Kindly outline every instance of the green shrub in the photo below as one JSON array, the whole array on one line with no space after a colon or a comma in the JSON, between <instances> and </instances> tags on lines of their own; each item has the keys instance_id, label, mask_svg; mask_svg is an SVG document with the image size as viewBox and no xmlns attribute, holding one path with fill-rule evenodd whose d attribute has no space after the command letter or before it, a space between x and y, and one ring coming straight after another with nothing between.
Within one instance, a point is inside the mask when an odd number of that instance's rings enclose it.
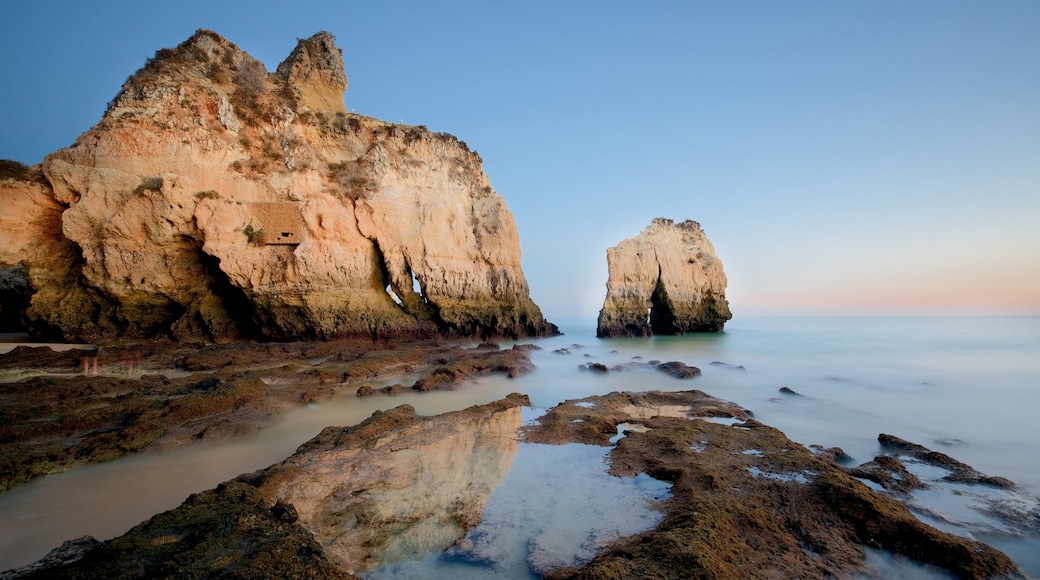
<instances>
[{"instance_id":1,"label":"green shrub","mask_svg":"<svg viewBox=\"0 0 1040 580\"><path fill-rule=\"evenodd\" d=\"M252 224L250 223L243 228L243 233L246 237L248 242L252 244L259 244L262 238L262 230L258 228L254 228Z\"/></svg>"},{"instance_id":2,"label":"green shrub","mask_svg":"<svg viewBox=\"0 0 1040 580\"><path fill-rule=\"evenodd\" d=\"M145 191L162 192L163 182L161 177L142 177L142 182L138 187L134 189L134 194L139 195L143 194Z\"/></svg>"},{"instance_id":3,"label":"green shrub","mask_svg":"<svg viewBox=\"0 0 1040 580\"><path fill-rule=\"evenodd\" d=\"M0 179L13 179L27 181L33 179L33 173L27 165L14 160L0 159Z\"/></svg>"}]
</instances>

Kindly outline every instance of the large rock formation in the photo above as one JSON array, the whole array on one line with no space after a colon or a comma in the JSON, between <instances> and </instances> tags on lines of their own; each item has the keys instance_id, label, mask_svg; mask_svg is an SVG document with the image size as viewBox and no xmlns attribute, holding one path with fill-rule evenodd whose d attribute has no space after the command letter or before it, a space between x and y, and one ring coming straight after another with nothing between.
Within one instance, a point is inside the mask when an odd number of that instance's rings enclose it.
<instances>
[{"instance_id":1,"label":"large rock formation","mask_svg":"<svg viewBox=\"0 0 1040 580\"><path fill-rule=\"evenodd\" d=\"M597 337L627 337L657 334L674 335L689 332L706 332L721 331L726 321L732 318L725 295L727 281L721 261L698 223L688 220L678 224L669 219L657 218L636 237L627 239L607 251L608 268L607 295L598 319Z\"/></svg>"},{"instance_id":2,"label":"large rock formation","mask_svg":"<svg viewBox=\"0 0 1040 580\"><path fill-rule=\"evenodd\" d=\"M203 338L258 337L276 339L372 335L542 335L556 332L531 300L521 267L518 234L512 215L481 169L481 158L455 137L348 113L342 101L347 81L340 52L327 32L302 40L275 73L217 34L201 30L176 48L161 50L128 80L99 123L70 146L46 157L40 169L0 173L0 199L7 210L1 219L0 268L22 263L35 294L24 318L31 333L77 340L164 335Z\"/></svg>"}]
</instances>

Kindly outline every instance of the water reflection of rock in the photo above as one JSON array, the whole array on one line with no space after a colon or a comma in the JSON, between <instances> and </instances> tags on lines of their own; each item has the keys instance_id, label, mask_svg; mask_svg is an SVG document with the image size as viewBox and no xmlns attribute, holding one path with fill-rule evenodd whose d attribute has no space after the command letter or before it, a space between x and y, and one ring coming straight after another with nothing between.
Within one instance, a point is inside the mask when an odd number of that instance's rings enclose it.
<instances>
[{"instance_id":1,"label":"water reflection of rock","mask_svg":"<svg viewBox=\"0 0 1040 580\"><path fill-rule=\"evenodd\" d=\"M270 501L281 500L295 505L301 525L313 534L331 559L354 574L385 563L416 558L448 547L478 522L490 492L505 478L517 451L516 433L521 423L520 405L527 404L527 396L513 395L500 402L433 417L420 417L407 405L378 414L356 427L326 429L283 463L239 478L257 487Z\"/></svg>"}]
</instances>

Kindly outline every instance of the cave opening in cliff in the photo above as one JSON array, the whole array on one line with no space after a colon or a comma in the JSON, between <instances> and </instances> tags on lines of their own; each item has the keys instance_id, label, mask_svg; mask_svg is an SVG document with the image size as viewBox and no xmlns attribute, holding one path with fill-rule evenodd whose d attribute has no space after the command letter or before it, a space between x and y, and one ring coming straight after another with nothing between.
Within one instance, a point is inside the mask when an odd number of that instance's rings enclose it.
<instances>
[{"instance_id":1,"label":"cave opening in cliff","mask_svg":"<svg viewBox=\"0 0 1040 580\"><path fill-rule=\"evenodd\" d=\"M227 316L227 320L234 329L233 333L244 337L257 338L263 335L262 327L256 307L254 303L241 288L233 284L220 267L220 259L199 250L198 259L207 276L207 289L217 299ZM219 336L224 332L216 328L206 328L212 335Z\"/></svg>"},{"instance_id":2,"label":"cave opening in cliff","mask_svg":"<svg viewBox=\"0 0 1040 580\"><path fill-rule=\"evenodd\" d=\"M23 316L30 304L31 297L33 292L28 280L27 270L21 263L10 267L0 269L0 333L25 333L26 329L23 322Z\"/></svg>"},{"instance_id":3,"label":"cave opening in cliff","mask_svg":"<svg viewBox=\"0 0 1040 580\"><path fill-rule=\"evenodd\" d=\"M651 307L649 313L649 323L651 334L672 335L677 333L676 316L668 300L660 278L659 277L656 286L651 298Z\"/></svg>"}]
</instances>

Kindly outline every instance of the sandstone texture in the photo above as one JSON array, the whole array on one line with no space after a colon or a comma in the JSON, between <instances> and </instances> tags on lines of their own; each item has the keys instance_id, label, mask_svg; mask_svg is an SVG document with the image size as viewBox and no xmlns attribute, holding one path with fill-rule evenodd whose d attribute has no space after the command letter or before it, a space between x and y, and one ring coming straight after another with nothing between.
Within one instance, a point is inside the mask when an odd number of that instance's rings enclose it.
<instances>
[{"instance_id":1,"label":"sandstone texture","mask_svg":"<svg viewBox=\"0 0 1040 580\"><path fill-rule=\"evenodd\" d=\"M721 261L698 223L693 221L678 223L668 219L657 218L636 237L627 239L607 251L608 271L607 294L598 318L597 333L598 337L635 337L655 334L674 335L690 332L721 332L726 321L732 318L725 295L727 281Z\"/></svg>"},{"instance_id":2,"label":"sandstone texture","mask_svg":"<svg viewBox=\"0 0 1040 580\"><path fill-rule=\"evenodd\" d=\"M457 138L421 127L396 125L347 112L343 99L347 80L340 51L327 32L303 40L275 72L214 32L200 30L178 47L161 50L128 79L99 122L72 145L49 155L38 168L1 167L0 268L22 265L33 296L22 317L27 330L35 336L90 341L127 337L306 339L358 336L535 336L555 333L531 299L521 267L516 221L481 169L482 159Z\"/></svg>"}]
</instances>

